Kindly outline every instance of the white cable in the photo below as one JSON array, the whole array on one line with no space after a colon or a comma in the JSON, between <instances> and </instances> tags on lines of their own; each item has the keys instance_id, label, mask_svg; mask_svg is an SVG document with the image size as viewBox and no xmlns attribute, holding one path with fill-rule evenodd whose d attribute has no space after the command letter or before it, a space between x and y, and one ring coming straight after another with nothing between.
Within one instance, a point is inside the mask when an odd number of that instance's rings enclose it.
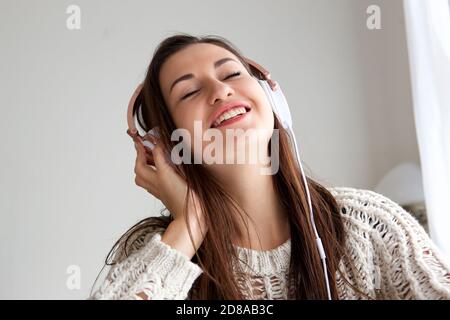
<instances>
[{"instance_id":1,"label":"white cable","mask_svg":"<svg viewBox=\"0 0 450 320\"><path fill-rule=\"evenodd\" d=\"M298 163L300 167L307 195L310 214L310 218L315 236L318 249L323 266L323 271L327 289L328 299L332 300L327 270L326 255L321 238L320 238L315 224L311 200L309 189L301 161L296 140L295 135L292 129L292 118L290 113L290 109L279 84L275 92L271 89L267 81L260 80L258 79L268 98L276 115L277 115L282 125L287 131L294 144L296 157Z\"/></svg>"},{"instance_id":2,"label":"white cable","mask_svg":"<svg viewBox=\"0 0 450 320\"><path fill-rule=\"evenodd\" d=\"M314 234L315 232L316 241L320 256L322 261L324 274L327 290L328 300L332 300L327 270L326 258L326 254L321 239L318 234L314 219L313 211L311 201L309 189L300 158L296 139L291 127L288 127L287 130L288 133L294 143L295 150L297 161L299 164L301 170L302 176L306 191L307 195L309 208L310 212L310 219L312 223Z\"/></svg>"}]
</instances>

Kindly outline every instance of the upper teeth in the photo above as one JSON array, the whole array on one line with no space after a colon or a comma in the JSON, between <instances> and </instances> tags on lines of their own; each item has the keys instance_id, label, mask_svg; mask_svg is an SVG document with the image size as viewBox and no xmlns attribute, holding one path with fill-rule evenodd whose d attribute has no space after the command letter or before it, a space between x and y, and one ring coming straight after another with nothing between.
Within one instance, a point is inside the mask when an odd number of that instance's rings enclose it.
<instances>
[{"instance_id":1,"label":"upper teeth","mask_svg":"<svg viewBox=\"0 0 450 320\"><path fill-rule=\"evenodd\" d=\"M245 107L236 107L222 114L221 115L218 119L215 120L214 125L215 127L224 121L236 116L237 115L243 114L247 112L246 111Z\"/></svg>"}]
</instances>

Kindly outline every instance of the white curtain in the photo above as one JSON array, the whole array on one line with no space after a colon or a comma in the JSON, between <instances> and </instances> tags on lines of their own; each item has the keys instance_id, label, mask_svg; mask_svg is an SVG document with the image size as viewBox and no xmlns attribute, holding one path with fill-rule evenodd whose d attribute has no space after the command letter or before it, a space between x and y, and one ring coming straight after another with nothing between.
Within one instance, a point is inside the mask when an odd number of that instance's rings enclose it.
<instances>
[{"instance_id":1,"label":"white curtain","mask_svg":"<svg viewBox=\"0 0 450 320\"><path fill-rule=\"evenodd\" d=\"M448 0L403 0L412 88L415 120L421 162L424 192L429 224L430 235L435 244L450 258L450 13Z\"/></svg>"}]
</instances>

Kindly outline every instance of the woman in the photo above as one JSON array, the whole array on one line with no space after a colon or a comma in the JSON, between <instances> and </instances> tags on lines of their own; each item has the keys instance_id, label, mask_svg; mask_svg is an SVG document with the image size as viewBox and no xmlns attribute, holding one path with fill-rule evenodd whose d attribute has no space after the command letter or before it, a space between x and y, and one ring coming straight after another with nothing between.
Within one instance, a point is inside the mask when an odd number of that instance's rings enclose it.
<instances>
[{"instance_id":1,"label":"woman","mask_svg":"<svg viewBox=\"0 0 450 320\"><path fill-rule=\"evenodd\" d=\"M180 34L165 39L158 47L150 64L139 99L142 106L143 127L146 131L157 126L159 134L151 139L155 146L151 151L144 148L140 139L134 135L137 154L135 169L137 184L162 201L171 215L144 219L129 230L114 244L114 262L105 264L113 265L106 278L90 298L95 299L327 299L327 286L309 215L305 187L286 134L272 110L263 90L245 59L231 43L220 37L196 37ZM450 299L450 267L419 224L396 203L372 191L347 188L326 188L307 177L318 232L321 236L327 259L327 272L332 299ZM273 175L261 175L262 163L227 164L211 163L172 165L166 154L176 146L170 135L177 129L184 129L193 136L197 120L203 132L213 128L224 132L228 129L265 129L256 138L265 145L268 157L274 129L279 130L279 170ZM224 106L236 101L245 107L239 120L220 117ZM203 142L200 151L204 153L209 143Z\"/></svg>"}]
</instances>

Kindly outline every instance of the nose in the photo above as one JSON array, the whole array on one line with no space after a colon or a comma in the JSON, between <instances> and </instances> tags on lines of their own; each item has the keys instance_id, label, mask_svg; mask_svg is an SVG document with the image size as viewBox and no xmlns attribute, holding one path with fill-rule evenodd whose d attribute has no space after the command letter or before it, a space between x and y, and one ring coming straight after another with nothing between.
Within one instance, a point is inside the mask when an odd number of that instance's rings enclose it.
<instances>
[{"instance_id":1,"label":"nose","mask_svg":"<svg viewBox=\"0 0 450 320\"><path fill-rule=\"evenodd\" d=\"M234 94L234 89L230 86L227 84L220 81L215 81L212 85L210 100L210 105L215 105L218 100L225 100L230 96Z\"/></svg>"}]
</instances>

